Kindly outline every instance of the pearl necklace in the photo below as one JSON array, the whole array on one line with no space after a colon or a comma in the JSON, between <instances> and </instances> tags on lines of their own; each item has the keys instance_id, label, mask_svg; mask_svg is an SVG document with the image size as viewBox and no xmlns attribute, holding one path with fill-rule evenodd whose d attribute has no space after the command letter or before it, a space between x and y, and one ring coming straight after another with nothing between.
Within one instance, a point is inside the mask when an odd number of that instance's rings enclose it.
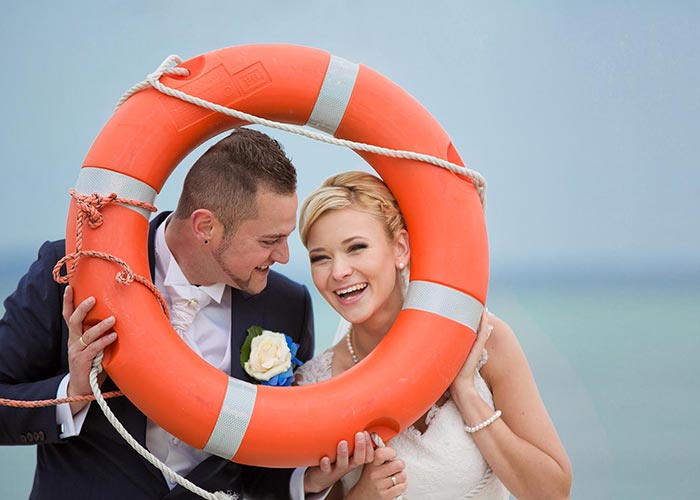
<instances>
[{"instance_id":1,"label":"pearl necklace","mask_svg":"<svg viewBox=\"0 0 700 500\"><path fill-rule=\"evenodd\" d=\"M353 348L352 343L352 329L350 329L346 335L345 340L346 338L346 345L354 363L355 364L359 363L359 359L356 354Z\"/></svg>"}]
</instances>

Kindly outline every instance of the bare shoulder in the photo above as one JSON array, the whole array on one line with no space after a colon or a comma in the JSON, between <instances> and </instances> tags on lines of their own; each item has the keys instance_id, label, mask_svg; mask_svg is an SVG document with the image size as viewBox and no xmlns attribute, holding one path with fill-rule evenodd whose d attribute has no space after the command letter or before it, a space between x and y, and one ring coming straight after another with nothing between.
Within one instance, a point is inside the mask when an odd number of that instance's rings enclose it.
<instances>
[{"instance_id":1,"label":"bare shoulder","mask_svg":"<svg viewBox=\"0 0 700 500\"><path fill-rule=\"evenodd\" d=\"M482 367L481 372L487 382L493 381L502 377L507 377L515 371L516 372L526 368L529 372L529 365L515 333L508 323L496 316L489 316L489 322L494 328L486 344L486 348L488 355L488 362Z\"/></svg>"},{"instance_id":2,"label":"bare shoulder","mask_svg":"<svg viewBox=\"0 0 700 500\"><path fill-rule=\"evenodd\" d=\"M512 328L500 318L491 316L488 321L495 326L486 344L488 362L481 368L480 372L492 391L495 407L502 410L502 419L516 435L543 451L557 462L564 472L565 482L570 482L571 468L568 458L541 398L528 361Z\"/></svg>"}]
</instances>

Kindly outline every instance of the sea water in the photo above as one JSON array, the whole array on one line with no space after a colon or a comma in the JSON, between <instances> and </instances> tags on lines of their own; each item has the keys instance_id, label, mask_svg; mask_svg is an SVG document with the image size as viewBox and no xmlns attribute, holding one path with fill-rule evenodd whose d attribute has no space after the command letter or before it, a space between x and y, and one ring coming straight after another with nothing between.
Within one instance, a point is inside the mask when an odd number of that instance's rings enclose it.
<instances>
[{"instance_id":1,"label":"sea water","mask_svg":"<svg viewBox=\"0 0 700 500\"><path fill-rule=\"evenodd\" d=\"M700 437L697 428L700 415L700 400L697 396L700 350L700 286L697 280L681 280L663 283L648 279L588 279L519 280L492 284L488 302L489 308L511 325L522 345L536 379L542 397L572 462L574 474L572 499L692 499L700 495ZM34 465L34 447L0 447L0 500L26 499L30 490ZM319 297L314 296L318 352L329 346L335 332L338 317ZM15 283L2 283L3 298Z\"/></svg>"}]
</instances>

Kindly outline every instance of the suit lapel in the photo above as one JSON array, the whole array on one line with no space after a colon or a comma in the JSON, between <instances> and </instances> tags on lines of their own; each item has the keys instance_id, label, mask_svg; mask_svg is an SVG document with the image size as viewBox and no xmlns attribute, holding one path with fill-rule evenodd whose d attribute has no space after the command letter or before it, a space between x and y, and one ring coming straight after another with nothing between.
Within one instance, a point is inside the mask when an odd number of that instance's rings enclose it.
<instances>
[{"instance_id":1,"label":"suit lapel","mask_svg":"<svg viewBox=\"0 0 700 500\"><path fill-rule=\"evenodd\" d=\"M159 227L172 212L168 211L159 214L149 223L148 246L148 250L149 266L152 280L155 280L155 268L156 264L155 253L155 237L157 228Z\"/></svg>"}]
</instances>

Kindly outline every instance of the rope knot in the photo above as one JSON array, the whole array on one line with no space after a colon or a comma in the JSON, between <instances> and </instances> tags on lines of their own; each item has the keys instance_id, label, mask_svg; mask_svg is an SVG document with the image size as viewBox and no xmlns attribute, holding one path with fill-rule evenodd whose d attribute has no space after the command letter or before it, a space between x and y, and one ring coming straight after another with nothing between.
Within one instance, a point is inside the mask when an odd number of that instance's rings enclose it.
<instances>
[{"instance_id":1,"label":"rope knot","mask_svg":"<svg viewBox=\"0 0 700 500\"><path fill-rule=\"evenodd\" d=\"M154 81L158 81L164 74L175 75L188 76L190 71L185 68L177 68L176 66L183 62L179 56L171 54L163 61L155 71L147 75L146 79L152 86Z\"/></svg>"},{"instance_id":2,"label":"rope knot","mask_svg":"<svg viewBox=\"0 0 700 500\"><path fill-rule=\"evenodd\" d=\"M85 195L78 193L73 189L71 189L70 194L75 200L78 208L87 219L90 227L94 229L102 225L103 221L103 217L100 211L106 204L112 203L117 200L117 193L112 193L107 196L103 196L96 192L95 192L90 195Z\"/></svg>"},{"instance_id":3,"label":"rope knot","mask_svg":"<svg viewBox=\"0 0 700 500\"><path fill-rule=\"evenodd\" d=\"M117 203L131 207L136 207L150 211L155 213L156 207L149 203L120 197L115 193L103 196L96 192L89 195L79 194L72 188L69 192L76 203L78 209L76 227L75 251L67 254L56 263L53 270L53 276L55 281L62 284L69 283L76 271L79 260L83 257L97 258L117 264L122 269L115 276L116 281L124 286L135 281L147 287L156 298L165 314L169 317L169 312L166 302L162 295L153 284L151 280L133 272L129 265L121 259L105 252L93 250L83 250L83 221L87 217L89 227L95 229L101 226L103 222L103 216L100 211L106 204ZM61 269L64 264L66 268L66 275L61 277Z\"/></svg>"}]
</instances>

